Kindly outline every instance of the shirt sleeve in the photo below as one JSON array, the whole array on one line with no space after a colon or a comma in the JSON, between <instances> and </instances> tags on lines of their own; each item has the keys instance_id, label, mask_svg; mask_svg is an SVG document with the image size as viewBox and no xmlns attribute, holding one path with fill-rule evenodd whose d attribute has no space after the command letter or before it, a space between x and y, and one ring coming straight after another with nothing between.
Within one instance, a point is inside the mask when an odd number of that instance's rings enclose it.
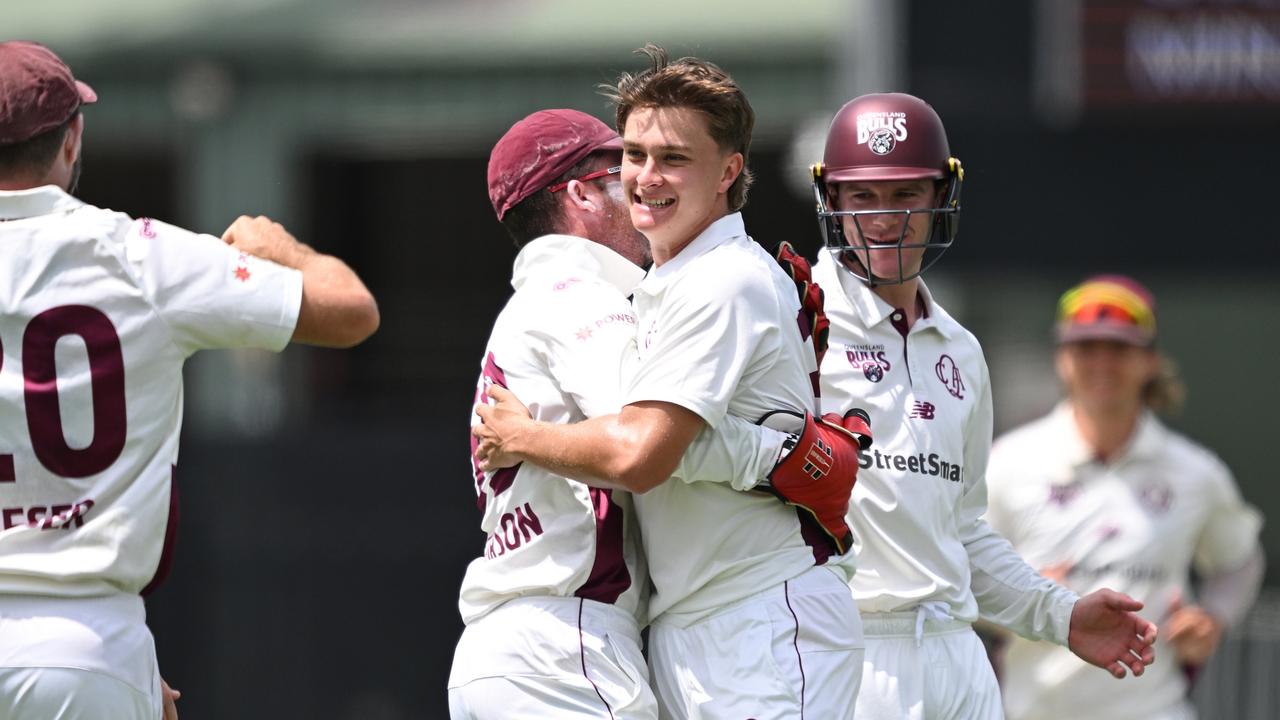
<instances>
[{"instance_id":1,"label":"shirt sleeve","mask_svg":"<svg viewBox=\"0 0 1280 720\"><path fill-rule=\"evenodd\" d=\"M1010 476L1010 464L1006 460L1008 449L1002 450L997 440L990 455L985 477L988 490L988 505L985 518L994 530L1014 544L1018 543L1019 537L1014 520L1014 510L1011 505L1010 486L1013 480Z\"/></svg>"},{"instance_id":2,"label":"shirt sleeve","mask_svg":"<svg viewBox=\"0 0 1280 720\"><path fill-rule=\"evenodd\" d=\"M142 290L171 331L176 345L188 354L208 348L255 347L278 351L286 346L296 326L302 298L302 274L298 271L241 252L212 236L197 234L152 219L137 219L126 230L125 253L128 264L138 276Z\"/></svg>"},{"instance_id":3,"label":"shirt sleeve","mask_svg":"<svg viewBox=\"0 0 1280 720\"><path fill-rule=\"evenodd\" d=\"M1006 539L995 532L983 518L987 508L985 475L992 437L993 414L988 370L982 362L982 389L965 431L965 467L971 469L959 510L958 524L961 540L967 549L971 572L971 586L982 617L1030 639L1051 641L1066 646L1068 638L1071 612L1078 597L1075 593L1040 575L1021 558Z\"/></svg>"},{"instance_id":4,"label":"shirt sleeve","mask_svg":"<svg viewBox=\"0 0 1280 720\"><path fill-rule=\"evenodd\" d=\"M1211 508L1204 527L1198 539L1193 559L1197 571L1206 576L1238 568L1245 563L1258 546L1258 539L1263 521L1259 511L1244 501L1228 467L1213 456L1207 471L1210 483Z\"/></svg>"},{"instance_id":5,"label":"shirt sleeve","mask_svg":"<svg viewBox=\"0 0 1280 720\"><path fill-rule=\"evenodd\" d=\"M679 405L697 414L712 427L716 427L727 413L730 401L749 364L757 360L761 344L777 343L780 330L770 319L778 316L777 299L767 278L750 277L748 273L686 274L667 289L655 319L656 334L653 346L647 348L626 394L625 403L660 401Z\"/></svg>"},{"instance_id":6,"label":"shirt sleeve","mask_svg":"<svg viewBox=\"0 0 1280 720\"><path fill-rule=\"evenodd\" d=\"M687 483L698 482L723 482L738 490L750 490L760 483L774 467L788 434L774 429L750 423L733 415L726 415L716 428L705 426L683 455L672 477Z\"/></svg>"}]
</instances>

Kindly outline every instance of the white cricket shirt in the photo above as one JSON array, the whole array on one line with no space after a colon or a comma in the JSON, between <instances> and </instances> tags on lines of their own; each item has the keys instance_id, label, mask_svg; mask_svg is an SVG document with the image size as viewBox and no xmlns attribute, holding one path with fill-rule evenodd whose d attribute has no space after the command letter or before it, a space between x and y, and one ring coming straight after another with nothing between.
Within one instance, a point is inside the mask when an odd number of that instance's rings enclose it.
<instances>
[{"instance_id":1,"label":"white cricket shirt","mask_svg":"<svg viewBox=\"0 0 1280 720\"><path fill-rule=\"evenodd\" d=\"M486 349L475 397L483 402L485 388L495 383L512 390L538 420L565 424L619 411L624 380L636 366L636 317L627 298L645 272L605 246L573 235L547 235L528 243L516 257L512 282L515 292L497 318ZM643 621L647 571L642 558L629 493L592 488L528 463L490 473L479 472L473 459L473 475L486 539L483 555L470 564L462 584L459 606L464 622L471 623L509 599L526 596L581 597L615 605ZM751 485L771 468L785 435L742 422L700 434L683 458L676 474L691 481L729 481L749 476Z\"/></svg>"},{"instance_id":2,"label":"white cricket shirt","mask_svg":"<svg viewBox=\"0 0 1280 720\"><path fill-rule=\"evenodd\" d=\"M87 205L51 185L31 190L0 192L0 398L0 593L70 597L140 592L155 578L171 536L171 485L175 470L183 406L181 365L193 352L206 348L251 346L280 350L292 336L301 303L301 273L236 251L217 238Z\"/></svg>"},{"instance_id":3,"label":"white cricket shirt","mask_svg":"<svg viewBox=\"0 0 1280 720\"><path fill-rule=\"evenodd\" d=\"M736 212L716 221L672 259L650 271L635 292L634 303L641 322L637 339L641 361L625 397L625 403L661 401L683 406L703 418L709 427L719 428L729 416L755 421L772 410L814 411L816 403L810 375L817 366L811 344L801 336L797 318L800 307L796 288L774 259L746 235L741 215ZM796 510L763 493L741 492L726 484L667 482L635 499L654 588L650 606L651 619L667 613L670 622L690 622L713 610L793 578L826 557L816 536L803 533ZM851 572L852 554L828 562L846 575Z\"/></svg>"},{"instance_id":4,"label":"white cricket shirt","mask_svg":"<svg viewBox=\"0 0 1280 720\"><path fill-rule=\"evenodd\" d=\"M1105 586L1125 593L1145 603L1143 615L1158 623L1166 617L1171 597L1180 592L1187 604L1193 603L1188 574L1192 566L1207 576L1241 567L1257 546L1262 517L1242 499L1229 470L1212 452L1164 426L1153 414L1144 413L1130 442L1110 463L1098 462L1079 432L1068 404L1063 403L1045 417L1008 433L994 444L988 476L991 496L989 519L1036 568L1071 563L1065 585L1082 594ZM1150 717L1183 701L1186 681L1167 644L1159 637L1156 650L1161 661L1149 666L1143 676L1118 683L1064 649L1014 638L1005 665L1005 696L1010 718L1078 716L1103 719Z\"/></svg>"},{"instance_id":5,"label":"white cricket shirt","mask_svg":"<svg viewBox=\"0 0 1280 720\"><path fill-rule=\"evenodd\" d=\"M814 269L814 279L825 290L825 309L830 322L830 345L821 368L822 411L842 413L855 406L868 411L875 444L863 453L849 517L858 558L858 571L850 583L862 613L909 611L926 602L945 602L953 619L971 622L982 616L1024 635L1065 643L1075 596L1034 572L982 518L986 510L985 474L992 433L992 409L987 365L977 339L934 302L923 281L919 285L926 311L907 332L902 312L883 301L866 284L836 267L838 261L824 248Z\"/></svg>"}]
</instances>

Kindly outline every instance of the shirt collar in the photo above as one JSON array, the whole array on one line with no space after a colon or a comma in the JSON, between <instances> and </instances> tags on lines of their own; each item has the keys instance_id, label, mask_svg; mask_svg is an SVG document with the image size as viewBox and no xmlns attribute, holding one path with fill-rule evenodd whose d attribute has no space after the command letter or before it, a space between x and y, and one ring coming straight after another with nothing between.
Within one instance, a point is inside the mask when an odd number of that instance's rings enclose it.
<instances>
[{"instance_id":1,"label":"shirt collar","mask_svg":"<svg viewBox=\"0 0 1280 720\"><path fill-rule=\"evenodd\" d=\"M673 277L685 266L699 256L736 237L746 237L745 226L740 212L733 212L717 220L710 225L674 257L661 265L652 267L641 284L641 289L654 295L665 283L667 278Z\"/></svg>"},{"instance_id":2,"label":"shirt collar","mask_svg":"<svg viewBox=\"0 0 1280 720\"><path fill-rule=\"evenodd\" d=\"M58 186L46 185L40 187L11 191L0 191L0 221L9 221L72 211L84 205L82 201L68 194Z\"/></svg>"},{"instance_id":3,"label":"shirt collar","mask_svg":"<svg viewBox=\"0 0 1280 720\"><path fill-rule=\"evenodd\" d=\"M1059 453L1073 466L1081 466L1096 460L1096 456L1092 448L1084 439L1074 418L1074 412L1070 403L1064 400L1058 403L1050 415L1050 421L1052 428L1051 436L1055 438L1055 444Z\"/></svg>"},{"instance_id":4,"label":"shirt collar","mask_svg":"<svg viewBox=\"0 0 1280 720\"><path fill-rule=\"evenodd\" d=\"M1165 430L1163 425L1150 410L1144 409L1137 422L1134 432L1128 445L1117 455L1117 459L1156 457L1160 454L1166 445Z\"/></svg>"},{"instance_id":5,"label":"shirt collar","mask_svg":"<svg viewBox=\"0 0 1280 720\"><path fill-rule=\"evenodd\" d=\"M604 281L615 287L625 295L631 295L644 276L644 270L606 246L579 236L553 234L540 237L526 244L517 255L513 270L512 285L517 291L532 277L552 272L559 274L575 271Z\"/></svg>"},{"instance_id":6,"label":"shirt collar","mask_svg":"<svg viewBox=\"0 0 1280 720\"><path fill-rule=\"evenodd\" d=\"M851 313L865 327L869 329L883 322L891 323L891 317L897 309L883 300L864 282L851 273L838 269L839 260L835 250L820 247L817 262L814 268L814 279L822 289L838 287L843 291L838 293L825 292L825 309L827 313ZM922 279L917 282L918 293L925 310L914 326L921 329L933 328L949 339L954 335L951 318L934 300L926 284Z\"/></svg>"},{"instance_id":7,"label":"shirt collar","mask_svg":"<svg viewBox=\"0 0 1280 720\"><path fill-rule=\"evenodd\" d=\"M1079 466L1097 460L1096 454L1080 433L1071 404L1064 400L1057 405L1050 416L1054 427L1052 434L1057 440L1059 451L1072 465ZM1143 410L1128 443L1118 451L1109 464L1114 465L1126 460L1158 456L1165 444L1164 427L1150 410Z\"/></svg>"}]
</instances>

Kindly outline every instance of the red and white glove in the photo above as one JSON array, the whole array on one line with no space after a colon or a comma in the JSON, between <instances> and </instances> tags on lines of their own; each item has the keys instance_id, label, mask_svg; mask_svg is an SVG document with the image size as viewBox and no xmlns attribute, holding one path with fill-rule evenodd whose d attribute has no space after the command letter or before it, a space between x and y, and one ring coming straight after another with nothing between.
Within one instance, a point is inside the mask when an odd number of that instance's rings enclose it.
<instances>
[{"instance_id":1,"label":"red and white glove","mask_svg":"<svg viewBox=\"0 0 1280 720\"><path fill-rule=\"evenodd\" d=\"M831 412L819 418L805 412L803 429L784 445L783 453L767 478L768 484L761 484L758 488L771 492L781 500L803 510L830 539L837 555L849 551L853 538L845 518L859 467L858 452L870 447L872 440L869 417L863 410L854 408L842 417Z\"/></svg>"},{"instance_id":2,"label":"red and white glove","mask_svg":"<svg viewBox=\"0 0 1280 720\"><path fill-rule=\"evenodd\" d=\"M824 295L820 287L813 282L811 267L807 259L795 251L791 244L784 241L778 247L774 257L795 284L801 304L800 318L802 335L806 340L811 339L815 350L818 367L821 367L822 360L828 347L829 323L824 311Z\"/></svg>"}]
</instances>

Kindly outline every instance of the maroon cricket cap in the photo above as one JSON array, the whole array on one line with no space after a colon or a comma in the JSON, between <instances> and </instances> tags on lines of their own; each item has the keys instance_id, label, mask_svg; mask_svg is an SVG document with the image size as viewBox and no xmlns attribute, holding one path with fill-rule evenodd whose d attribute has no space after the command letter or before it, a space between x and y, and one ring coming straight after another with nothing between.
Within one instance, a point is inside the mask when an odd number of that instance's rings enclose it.
<instances>
[{"instance_id":1,"label":"maroon cricket cap","mask_svg":"<svg viewBox=\"0 0 1280 720\"><path fill-rule=\"evenodd\" d=\"M515 123L496 144L491 152L488 167L488 187L489 197L498 219L502 220L507 211L538 191L548 186L595 150L622 149L622 140L615 131L593 116L572 109L550 109L536 112Z\"/></svg>"},{"instance_id":2,"label":"maroon cricket cap","mask_svg":"<svg viewBox=\"0 0 1280 720\"><path fill-rule=\"evenodd\" d=\"M25 41L0 41L0 145L22 142L61 125L71 118L81 105L95 102L98 96L88 85L75 79L67 65L49 49L37 43Z\"/></svg>"}]
</instances>

